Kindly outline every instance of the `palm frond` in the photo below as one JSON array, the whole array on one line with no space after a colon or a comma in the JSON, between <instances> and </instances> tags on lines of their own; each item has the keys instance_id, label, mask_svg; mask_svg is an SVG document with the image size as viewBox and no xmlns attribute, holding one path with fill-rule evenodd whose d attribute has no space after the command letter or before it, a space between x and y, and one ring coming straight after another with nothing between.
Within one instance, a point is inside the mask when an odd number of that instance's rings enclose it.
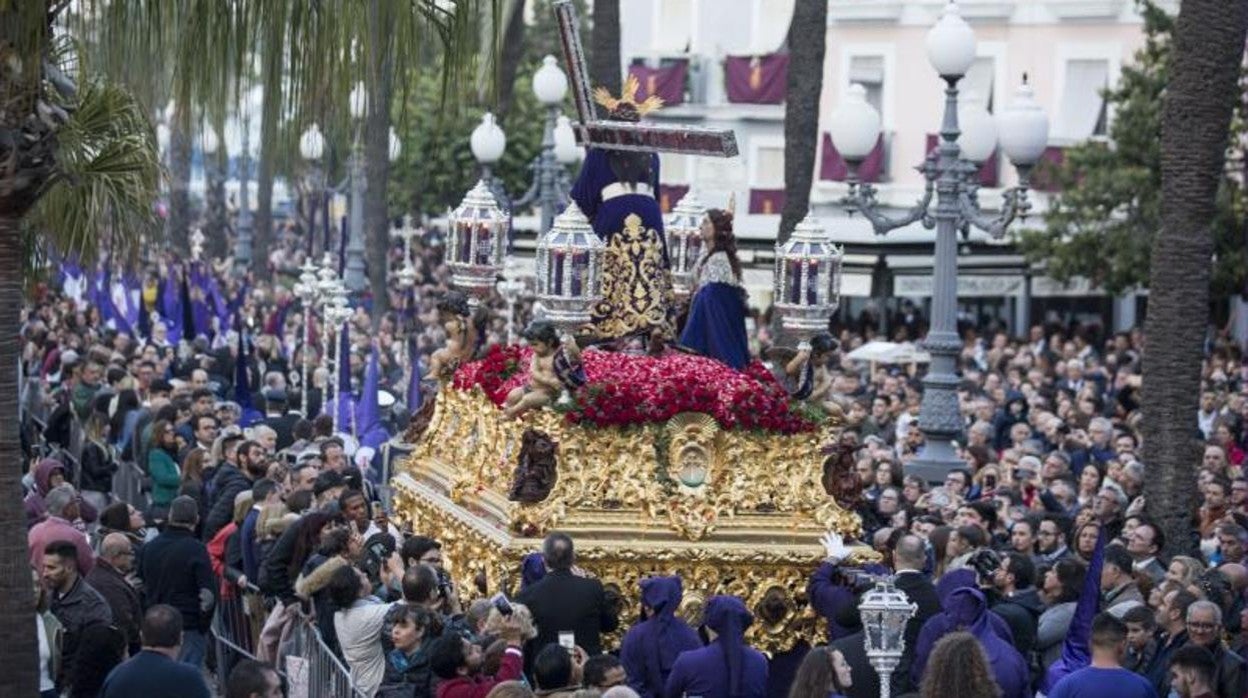
<instances>
[{"instance_id":1,"label":"palm frond","mask_svg":"<svg viewBox=\"0 0 1248 698\"><path fill-rule=\"evenodd\" d=\"M157 221L153 211L153 203L157 195L160 169L153 130L139 102L125 90L115 85L91 82L79 87L79 100L68 121L57 134L56 167L35 207L24 221L28 230L40 237L43 245L56 249L58 253L90 260L105 246L116 256L131 253L144 235L156 229Z\"/></svg>"}]
</instances>

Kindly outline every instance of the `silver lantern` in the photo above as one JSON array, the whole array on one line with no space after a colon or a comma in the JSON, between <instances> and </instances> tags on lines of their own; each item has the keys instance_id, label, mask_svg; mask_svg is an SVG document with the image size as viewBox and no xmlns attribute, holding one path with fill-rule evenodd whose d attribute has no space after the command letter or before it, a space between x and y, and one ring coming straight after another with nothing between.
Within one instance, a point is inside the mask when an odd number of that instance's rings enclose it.
<instances>
[{"instance_id":1,"label":"silver lantern","mask_svg":"<svg viewBox=\"0 0 1248 698\"><path fill-rule=\"evenodd\" d=\"M565 331L572 331L590 321L593 307L601 299L601 274L605 246L574 201L555 219L551 229L542 236L536 247L536 265L537 299L545 312L546 318Z\"/></svg>"},{"instance_id":2,"label":"silver lantern","mask_svg":"<svg viewBox=\"0 0 1248 698\"><path fill-rule=\"evenodd\" d=\"M509 238L510 220L498 205L486 182L478 181L459 206L449 214L445 258L452 272L452 284L469 295L470 303L475 305L490 292L503 268Z\"/></svg>"},{"instance_id":3,"label":"silver lantern","mask_svg":"<svg viewBox=\"0 0 1248 698\"><path fill-rule=\"evenodd\" d=\"M694 269L703 251L703 241L701 231L701 226L707 215L707 210L691 188L670 213L664 224L667 246L670 261L673 290L678 299L688 298L692 291Z\"/></svg>"},{"instance_id":4,"label":"silver lantern","mask_svg":"<svg viewBox=\"0 0 1248 698\"><path fill-rule=\"evenodd\" d=\"M796 226L791 237L784 243L776 245L773 307L782 327L799 338L801 348L807 348L811 337L828 331L828 319L838 307L842 273L843 249L832 242L828 233L811 213Z\"/></svg>"},{"instance_id":5,"label":"silver lantern","mask_svg":"<svg viewBox=\"0 0 1248 698\"><path fill-rule=\"evenodd\" d=\"M905 648L905 628L908 621L915 614L917 607L904 593L896 589L890 577L876 581L876 586L864 595L859 605L863 625L865 652L869 661L879 674L881 691L881 698L889 698L892 673L898 665Z\"/></svg>"}]
</instances>

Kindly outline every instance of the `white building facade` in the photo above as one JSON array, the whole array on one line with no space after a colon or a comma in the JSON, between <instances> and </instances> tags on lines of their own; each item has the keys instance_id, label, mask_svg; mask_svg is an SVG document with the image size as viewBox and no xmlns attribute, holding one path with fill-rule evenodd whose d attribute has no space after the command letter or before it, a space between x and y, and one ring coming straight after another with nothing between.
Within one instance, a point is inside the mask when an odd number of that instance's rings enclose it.
<instances>
[{"instance_id":1,"label":"white building facade","mask_svg":"<svg viewBox=\"0 0 1248 698\"><path fill-rule=\"evenodd\" d=\"M621 3L621 49L625 69L665 79L673 66L685 66L679 102L656 113L655 120L734 128L741 152L734 160L664 154L661 174L670 206L687 186L696 186L703 203L723 207L732 195L737 200L737 234L744 250L752 296L759 306L769 302L770 259L783 203L784 172L783 103L742 103L742 71L748 69L748 85L774 97L775 86L756 83L786 79L767 70L774 55L787 53L786 38L795 0L628 0ZM871 303L895 308L904 297L923 305L930 291L932 233L916 224L878 239L862 218L848 219L836 203L845 193L844 168L826 136L826 120L851 83L860 83L882 116L883 134L871 166L862 168L877 183L881 203L901 209L920 197L924 179L915 169L933 144L943 111L943 84L928 63L923 38L943 8L944 0L829 0L819 143L811 206L846 250L843 311L847 320ZM960 0L958 8L976 31L978 59L960 85L963 96L974 95L992 112L1007 104L1025 74L1050 121L1050 161L1059 162L1064 147L1105 135L1114 115L1102 96L1145 40L1133 0ZM993 320L1017 333L1040 318L1095 320L1119 329L1137 323L1142 295L1110 299L1080 281L1065 286L1045 277L1043 268L1027 265L1008 237L998 242L973 232L960 248L960 307L970 320ZM999 204L1003 187L1017 183L1013 168L999 155L982 177L981 202L990 209ZM1048 194L1034 192L1035 214L1027 225L1042 225ZM1177 11L1177 0L1161 5ZM643 89L657 86L652 76Z\"/></svg>"}]
</instances>

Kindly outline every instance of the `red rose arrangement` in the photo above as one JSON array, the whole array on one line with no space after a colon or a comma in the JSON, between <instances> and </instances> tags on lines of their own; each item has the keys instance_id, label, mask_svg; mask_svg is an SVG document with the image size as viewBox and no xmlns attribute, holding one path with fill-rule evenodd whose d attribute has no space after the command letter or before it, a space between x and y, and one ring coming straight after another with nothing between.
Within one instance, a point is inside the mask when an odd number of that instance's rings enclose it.
<instances>
[{"instance_id":1,"label":"red rose arrangement","mask_svg":"<svg viewBox=\"0 0 1248 698\"><path fill-rule=\"evenodd\" d=\"M739 372L717 361L700 356L677 353L656 357L594 351L581 354L588 382L574 394L575 404L566 412L569 423L603 426L622 426L665 421L682 412L697 412L712 415L724 429L761 430L789 434L812 430L816 425L790 409L787 392L764 365L755 361ZM455 375L453 386L464 391L478 386L499 407L511 390L527 382L531 350L525 346L492 346L483 359L461 366Z\"/></svg>"}]
</instances>

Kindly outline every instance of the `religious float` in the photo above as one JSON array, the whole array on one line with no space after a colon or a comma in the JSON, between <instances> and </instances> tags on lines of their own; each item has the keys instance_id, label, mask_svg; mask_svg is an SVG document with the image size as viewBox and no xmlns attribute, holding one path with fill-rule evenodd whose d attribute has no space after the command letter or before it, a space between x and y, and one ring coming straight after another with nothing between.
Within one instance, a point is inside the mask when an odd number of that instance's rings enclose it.
<instances>
[{"instance_id":1,"label":"religious float","mask_svg":"<svg viewBox=\"0 0 1248 698\"><path fill-rule=\"evenodd\" d=\"M563 371L575 370L577 379L547 393L533 374L533 347L496 345L474 352L466 302L445 304L448 346L432 357L440 383L432 408L414 422L406 437L411 450L393 480L395 510L418 531L440 539L458 585L512 593L519 588L522 557L540 550L543 536L558 529L576 540L578 564L618 594L624 626L637 615L638 581L651 574L680 574L686 591L680 614L696 623L705 600L715 594L738 594L757 616L749 632L753 646L772 652L788 650L799 640L822 637L824 630L804 598L807 580L824 555L818 538L830 529L856 540L862 525L848 504L858 493L849 444L838 444L838 421L818 394L795 395L783 376L756 360L739 372L713 359L669 349L660 353L574 348L567 340L531 341ZM573 202L538 243L536 266L537 299L548 321L569 334L590 320L612 266L608 246ZM776 254L775 308L783 327L808 350L808 341L824 329L838 299L841 254L814 220L806 220ZM503 264L508 219L482 183L449 218L446 253L457 288L478 299L490 291ZM700 255L698 229L706 213L691 194L667 221L665 232L676 298L689 296L689 271ZM580 109L585 88L576 56L569 56ZM596 135L582 131L582 142L601 146L611 125L600 125ZM659 134L652 150L679 149L680 139ZM626 216L624 230L638 225L637 216ZM581 122L596 123L591 104Z\"/></svg>"}]
</instances>

